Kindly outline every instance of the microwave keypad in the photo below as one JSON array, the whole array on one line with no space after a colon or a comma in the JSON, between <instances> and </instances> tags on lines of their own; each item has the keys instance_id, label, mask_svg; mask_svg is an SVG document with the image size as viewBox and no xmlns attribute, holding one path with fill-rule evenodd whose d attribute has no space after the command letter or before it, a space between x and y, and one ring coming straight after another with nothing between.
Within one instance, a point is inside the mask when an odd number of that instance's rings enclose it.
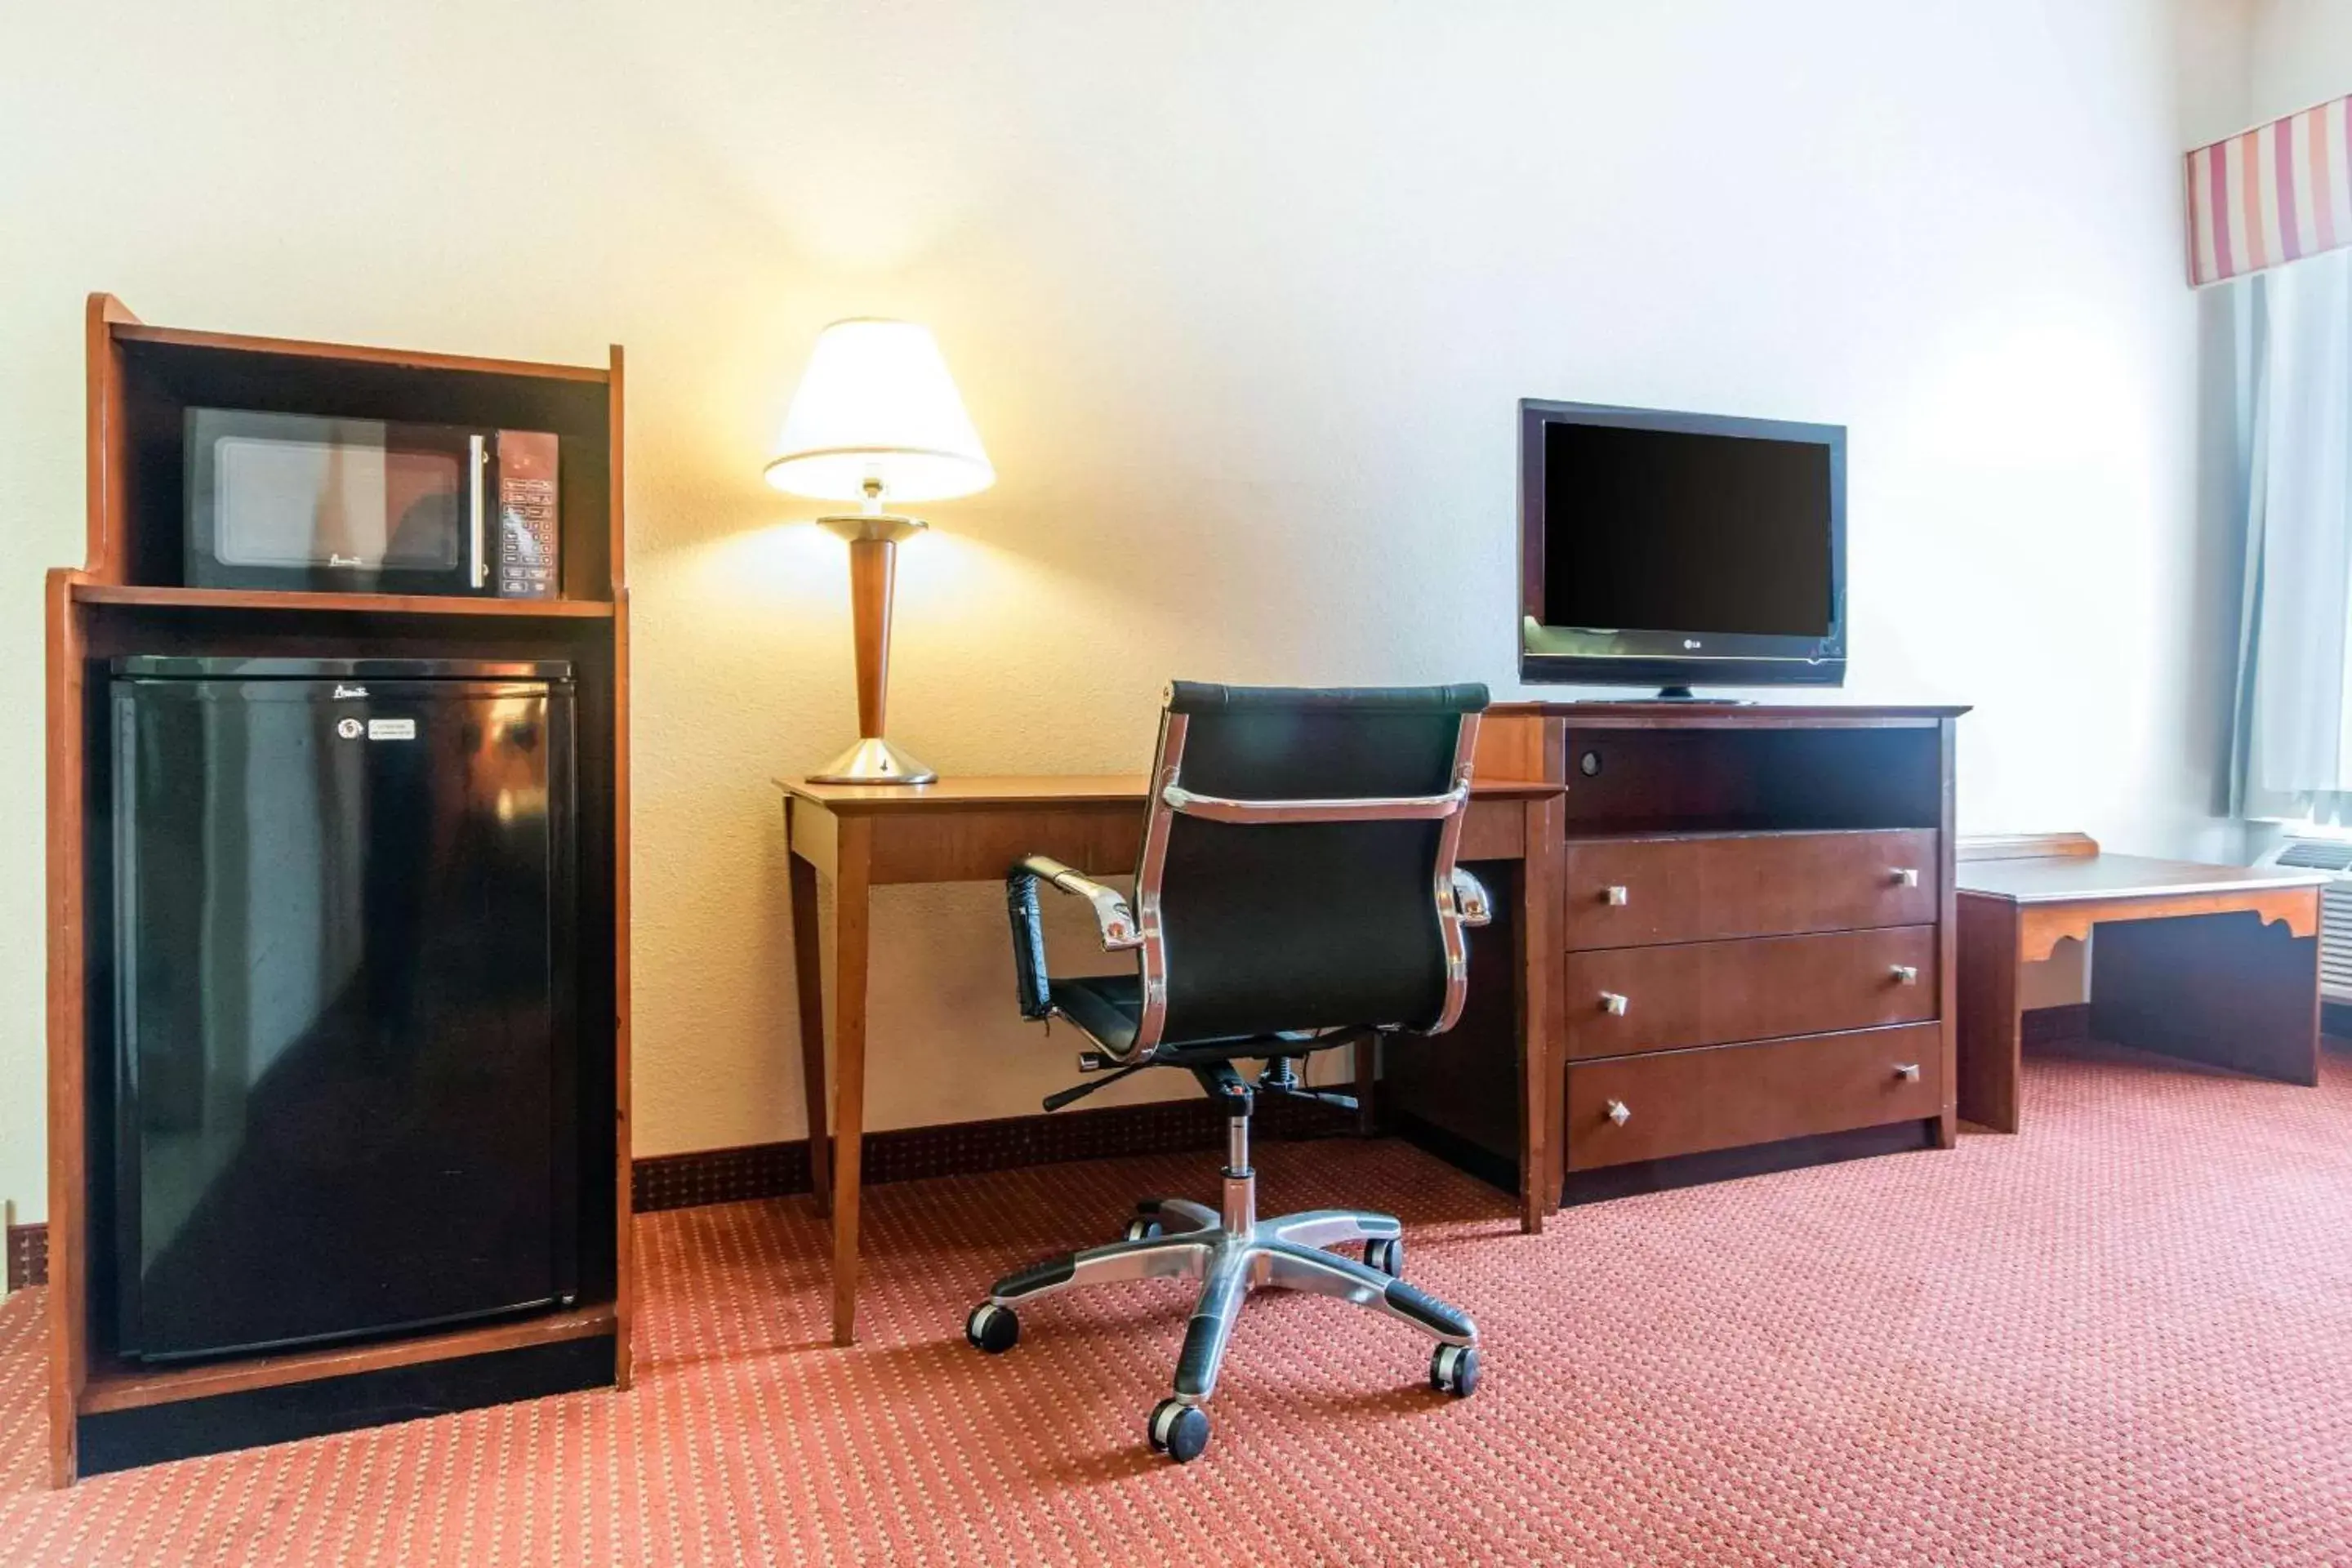
<instances>
[{"instance_id":1,"label":"microwave keypad","mask_svg":"<svg viewBox=\"0 0 2352 1568\"><path fill-rule=\"evenodd\" d=\"M507 598L554 598L559 591L557 439L552 434L503 431L499 435L499 533L493 594Z\"/></svg>"},{"instance_id":2,"label":"microwave keypad","mask_svg":"<svg viewBox=\"0 0 2352 1568\"><path fill-rule=\"evenodd\" d=\"M508 479L501 481L500 535L498 595L503 597L552 597L556 590L556 536L557 510L554 481L545 479Z\"/></svg>"}]
</instances>

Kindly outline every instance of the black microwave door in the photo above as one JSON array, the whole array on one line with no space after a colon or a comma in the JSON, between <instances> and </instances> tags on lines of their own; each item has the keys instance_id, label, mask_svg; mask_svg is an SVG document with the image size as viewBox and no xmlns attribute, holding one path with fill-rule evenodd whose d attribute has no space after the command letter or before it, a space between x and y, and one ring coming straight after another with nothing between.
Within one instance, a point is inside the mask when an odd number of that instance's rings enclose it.
<instances>
[{"instance_id":1,"label":"black microwave door","mask_svg":"<svg viewBox=\"0 0 2352 1568\"><path fill-rule=\"evenodd\" d=\"M185 418L188 579L193 585L230 588L446 595L477 595L488 589L488 504L494 490L492 437L467 427L192 407Z\"/></svg>"},{"instance_id":2,"label":"black microwave door","mask_svg":"<svg viewBox=\"0 0 2352 1568\"><path fill-rule=\"evenodd\" d=\"M121 1352L159 1360L340 1339L545 1306L576 1290L576 1107L571 1070L569 688L547 683L370 682L362 698L323 680L118 679L113 686L117 1001L116 1247Z\"/></svg>"}]
</instances>

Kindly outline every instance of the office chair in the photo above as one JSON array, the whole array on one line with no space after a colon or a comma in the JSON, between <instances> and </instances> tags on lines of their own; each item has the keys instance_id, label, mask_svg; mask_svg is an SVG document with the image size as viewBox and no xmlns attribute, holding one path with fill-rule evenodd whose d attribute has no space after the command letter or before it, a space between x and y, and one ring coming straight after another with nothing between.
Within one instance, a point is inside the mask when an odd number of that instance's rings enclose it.
<instances>
[{"instance_id":1,"label":"office chair","mask_svg":"<svg viewBox=\"0 0 2352 1568\"><path fill-rule=\"evenodd\" d=\"M1133 900L1053 859L1032 856L1008 873L1008 894L1020 1005L1028 1019L1064 1018L1094 1043L1079 1065L1103 1076L1046 1099L1049 1112L1148 1066L1188 1068L1229 1117L1221 1207L1166 1197L1139 1203L1123 1241L1056 1257L1002 1279L966 1321L969 1341L999 1354L1019 1342L1015 1303L1070 1288L1160 1277L1201 1281L1169 1397L1153 1408L1146 1428L1150 1446L1181 1462L1199 1456L1210 1436L1206 1403L1246 1293L1258 1285L1313 1291L1381 1311L1436 1338L1429 1380L1440 1392L1467 1397L1478 1383L1477 1330L1468 1316L1405 1282L1400 1223L1392 1215L1334 1208L1259 1219L1249 1149L1250 1111L1260 1092L1353 1101L1307 1089L1297 1068L1301 1058L1399 1030L1440 1034L1459 1019L1468 984L1465 930L1490 918L1486 890L1455 864L1485 686L1318 691L1175 683L1162 715ZM1104 950L1136 953L1136 973L1049 978L1038 898L1040 884L1090 901ZM1362 1262L1324 1249L1360 1242ZM1241 1076L1236 1060L1263 1062L1255 1082Z\"/></svg>"}]
</instances>

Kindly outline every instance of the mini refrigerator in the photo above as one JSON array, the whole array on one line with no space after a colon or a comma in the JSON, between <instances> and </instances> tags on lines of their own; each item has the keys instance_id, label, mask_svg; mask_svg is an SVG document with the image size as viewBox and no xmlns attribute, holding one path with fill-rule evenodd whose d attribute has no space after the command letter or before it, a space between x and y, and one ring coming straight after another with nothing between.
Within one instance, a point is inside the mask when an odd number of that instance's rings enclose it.
<instances>
[{"instance_id":1,"label":"mini refrigerator","mask_svg":"<svg viewBox=\"0 0 2352 1568\"><path fill-rule=\"evenodd\" d=\"M117 659L106 689L110 808L111 1185L96 1215L112 1275L114 1350L126 1359L160 1362L377 1336L567 1305L578 1292L579 1105L575 1072L573 686L567 663L156 658Z\"/></svg>"}]
</instances>

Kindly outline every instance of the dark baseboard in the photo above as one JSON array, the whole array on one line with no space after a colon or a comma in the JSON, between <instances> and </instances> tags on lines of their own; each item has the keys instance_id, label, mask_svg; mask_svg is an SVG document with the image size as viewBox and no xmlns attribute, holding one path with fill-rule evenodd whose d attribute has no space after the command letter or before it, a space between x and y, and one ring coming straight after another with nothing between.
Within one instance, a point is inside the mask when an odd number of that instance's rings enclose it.
<instances>
[{"instance_id":1,"label":"dark baseboard","mask_svg":"<svg viewBox=\"0 0 2352 1568\"><path fill-rule=\"evenodd\" d=\"M636 1158L632 1164L632 1200L635 1212L642 1213L746 1200L810 1191L809 1144L805 1139ZM869 1172L875 1136L869 1134L866 1148Z\"/></svg>"},{"instance_id":2,"label":"dark baseboard","mask_svg":"<svg viewBox=\"0 0 2352 1568\"><path fill-rule=\"evenodd\" d=\"M1071 1161L1222 1148L1225 1118L1213 1102L1198 1099L868 1132L864 1146L865 1180L870 1184L972 1173ZM632 1164L633 1203L639 1213L790 1195L811 1191L809 1149L803 1139L640 1158ZM1258 1101L1255 1123L1259 1134L1275 1139L1322 1138L1353 1131L1354 1113L1321 1102L1267 1096ZM47 1282L47 1226L38 1223L7 1228L6 1275L10 1290Z\"/></svg>"},{"instance_id":3,"label":"dark baseboard","mask_svg":"<svg viewBox=\"0 0 2352 1568\"><path fill-rule=\"evenodd\" d=\"M863 1168L866 1184L974 1173L1070 1161L1222 1148L1225 1119L1217 1106L1204 1098L867 1132L864 1140ZM634 1205L642 1213L811 1192L808 1142L803 1140L637 1158L632 1167ZM1354 1131L1354 1113L1321 1102L1269 1096L1259 1099L1254 1123L1259 1134L1276 1139L1328 1136Z\"/></svg>"},{"instance_id":4,"label":"dark baseboard","mask_svg":"<svg viewBox=\"0 0 2352 1568\"><path fill-rule=\"evenodd\" d=\"M1844 1132L1811 1135L1715 1152L1670 1157L1568 1173L1562 1194L1563 1207L1849 1160L1934 1148L1937 1122L1928 1120L1892 1123Z\"/></svg>"},{"instance_id":5,"label":"dark baseboard","mask_svg":"<svg viewBox=\"0 0 2352 1568\"><path fill-rule=\"evenodd\" d=\"M2352 1038L2352 1004L2323 1001L2321 1007L2322 1035L2339 1039Z\"/></svg>"},{"instance_id":6,"label":"dark baseboard","mask_svg":"<svg viewBox=\"0 0 2352 1568\"><path fill-rule=\"evenodd\" d=\"M1223 1115L1204 1098L869 1132L865 1140L865 1179L877 1183L973 1173L1066 1161L1213 1149L1223 1142ZM640 1213L795 1194L811 1191L808 1143L805 1139L639 1158L632 1167L634 1204ZM1275 1139L1325 1136L1353 1131L1353 1114L1318 1102L1267 1097L1257 1106L1257 1130ZM1515 1165L1426 1124L1399 1118L1398 1133L1507 1191L1516 1189ZM47 1227L38 1223L7 1227L6 1278L10 1290L47 1282ZM2023 1014L2023 1039L2030 1045L2085 1037L2089 1029L2089 1006L2079 1004L2029 1010ZM2323 1010L2326 1033L2352 1038L2352 1006L2330 1003Z\"/></svg>"},{"instance_id":7,"label":"dark baseboard","mask_svg":"<svg viewBox=\"0 0 2352 1568\"><path fill-rule=\"evenodd\" d=\"M2087 1038L2090 1033L2091 1006L2086 1003L2023 1010L2021 1020L2021 1037L2022 1044L2030 1046Z\"/></svg>"},{"instance_id":8,"label":"dark baseboard","mask_svg":"<svg viewBox=\"0 0 2352 1568\"><path fill-rule=\"evenodd\" d=\"M1384 1131L1470 1174L1516 1199L1518 1193L1518 1162L1513 1154L1499 1152L1472 1140L1408 1112L1399 1112L1386 1119Z\"/></svg>"},{"instance_id":9,"label":"dark baseboard","mask_svg":"<svg viewBox=\"0 0 2352 1568\"><path fill-rule=\"evenodd\" d=\"M1223 1117L1210 1101L1188 1100L872 1132L865 1140L865 1171L869 1184L971 1173L1066 1161L1217 1148L1223 1142ZM640 1213L795 1194L811 1191L808 1144L804 1139L637 1159L632 1169L635 1206ZM1517 1189L1514 1163L1412 1118L1399 1117L1396 1133L1507 1192ZM1258 1105L1257 1128L1271 1138L1328 1136L1353 1131L1352 1114L1318 1102L1267 1098ZM12 1290L47 1283L48 1250L46 1224L9 1226L5 1239L7 1288ZM2033 1046L2088 1037L2090 1012L2087 1003L2026 1010L2022 1016L2022 1040ZM2331 1037L2352 1039L2352 1004L2324 1003L2323 1030ZM1584 1184L1588 1197L1618 1184L1648 1191L1685 1173L1651 1172L1639 1178ZM1865 1139L1848 1146L1860 1153L1884 1152Z\"/></svg>"}]
</instances>

